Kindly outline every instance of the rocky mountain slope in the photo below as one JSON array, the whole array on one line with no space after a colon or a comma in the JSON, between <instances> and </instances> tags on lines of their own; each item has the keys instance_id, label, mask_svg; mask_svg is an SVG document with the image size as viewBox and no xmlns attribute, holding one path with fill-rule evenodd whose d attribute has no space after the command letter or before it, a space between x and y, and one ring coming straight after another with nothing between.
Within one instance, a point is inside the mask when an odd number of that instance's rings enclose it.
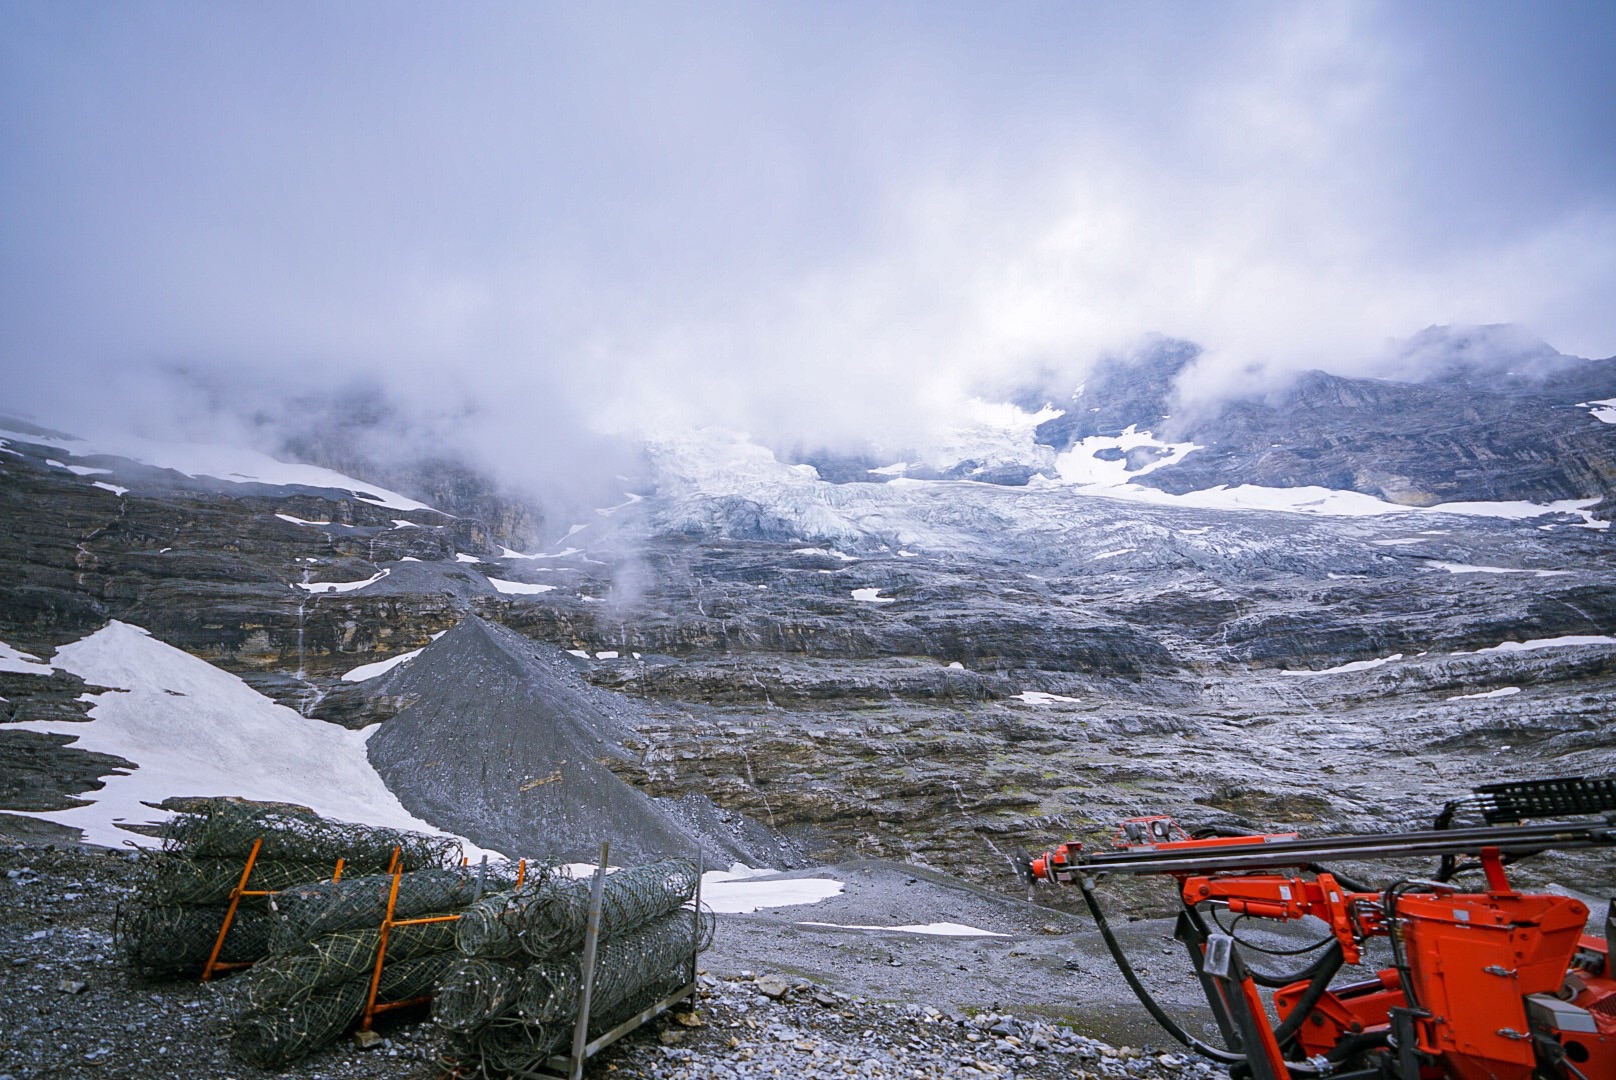
<instances>
[{"instance_id":1,"label":"rocky mountain slope","mask_svg":"<svg viewBox=\"0 0 1616 1080\"><path fill-rule=\"evenodd\" d=\"M1410 827L1470 785L1498 777L1610 771L1616 764L1616 570L1608 527L1616 364L1533 354L1528 375L1490 368L1461 349L1417 384L1306 376L1282 396L1175 422L1174 385L1195 350L1170 343L1095 373L1077 396L992 407L982 422L906 459L790 461L738 434L711 431L664 437L647 446L648 483L596 512L548 551L513 551L500 528L323 470L280 476L272 463L225 468L119 454L13 423L0 457L5 589L0 601L0 641L42 659L116 617L229 671L303 715L375 730L369 756L404 804L437 824L508 841L547 818L545 778L586 753L537 736L590 700L592 785L627 793L645 827L776 860L909 859L1015 894L1014 850L1106 830L1117 816L1162 810L1195 822L1324 829ZM4 810L27 811L95 795L88 778L111 763L26 730L5 729ZM86 685L49 667L0 673L8 720L84 718ZM1586 861L1560 860L1565 884L1593 888L1603 872Z\"/></svg>"}]
</instances>

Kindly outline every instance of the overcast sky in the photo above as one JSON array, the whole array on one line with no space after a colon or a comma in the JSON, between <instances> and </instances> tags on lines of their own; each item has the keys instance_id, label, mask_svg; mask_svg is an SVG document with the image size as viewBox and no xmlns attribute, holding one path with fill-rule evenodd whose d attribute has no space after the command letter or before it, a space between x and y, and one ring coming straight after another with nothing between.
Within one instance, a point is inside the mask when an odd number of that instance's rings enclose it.
<instances>
[{"instance_id":1,"label":"overcast sky","mask_svg":"<svg viewBox=\"0 0 1616 1080\"><path fill-rule=\"evenodd\" d=\"M1387 339L1441 323L1519 322L1567 353L1616 354L1616 9L1607 3L544 4L8 2L0 7L0 357L11 407L46 415L147 402L148 372L177 365L257 394L368 381L417 410L475 416L525 454L582 430L698 422L817 437L917 424L967 390L1043 366L1072 372L1152 331L1196 340L1209 351L1201 382L1218 386L1250 370L1371 370Z\"/></svg>"}]
</instances>

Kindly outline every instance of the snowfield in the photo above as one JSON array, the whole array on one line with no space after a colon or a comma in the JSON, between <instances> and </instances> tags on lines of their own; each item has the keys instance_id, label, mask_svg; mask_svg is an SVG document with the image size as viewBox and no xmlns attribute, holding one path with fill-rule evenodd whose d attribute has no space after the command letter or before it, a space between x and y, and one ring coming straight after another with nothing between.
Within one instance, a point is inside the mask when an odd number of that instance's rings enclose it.
<instances>
[{"instance_id":1,"label":"snowfield","mask_svg":"<svg viewBox=\"0 0 1616 1080\"><path fill-rule=\"evenodd\" d=\"M146 805L174 796L230 795L300 804L332 819L447 835L406 811L367 761L365 743L377 728L355 731L302 715L261 695L237 677L159 641L137 626L116 622L57 651L50 664L110 690L95 697L88 722L37 721L15 724L16 728L74 736L76 748L119 756L138 765L134 772L107 775L103 789L83 794L89 805L30 815L81 829L87 842L109 846L157 844L157 840L121 829L118 824L162 821L167 815ZM467 842L466 853L477 857L485 852Z\"/></svg>"}]
</instances>

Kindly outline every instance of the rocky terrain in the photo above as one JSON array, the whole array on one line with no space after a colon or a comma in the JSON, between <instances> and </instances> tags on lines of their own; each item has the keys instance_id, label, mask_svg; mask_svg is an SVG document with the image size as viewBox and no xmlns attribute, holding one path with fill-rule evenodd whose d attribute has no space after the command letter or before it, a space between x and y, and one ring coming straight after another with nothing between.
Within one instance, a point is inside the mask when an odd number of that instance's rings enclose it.
<instances>
[{"instance_id":1,"label":"rocky terrain","mask_svg":"<svg viewBox=\"0 0 1616 1080\"><path fill-rule=\"evenodd\" d=\"M604 830L633 852L691 843L713 858L781 866L901 864L1023 904L1016 853L1073 838L1104 839L1120 817L1163 811L1189 824L1327 832L1421 827L1449 799L1491 779L1616 772L1616 553L1609 528L1616 457L1616 361L1582 361L1528 348L1502 360L1444 339L1451 360L1416 384L1307 375L1279 396L1181 412L1174 388L1196 352L1176 342L1097 370L1078 394L1032 391L941 451L781 454L732 432L679 433L647 444L643 474L584 521L543 523L475 479L399 467L389 474L408 496L310 466L189 466L7 421L0 474L0 829L36 840L69 838L57 821L26 815L83 805L142 762L72 744L117 686L91 685L50 658L114 618L230 673L297 714L368 732L367 758L410 813L486 845L587 853ZM915 1003L903 978L868 984L868 967L804 947L813 933L760 916L716 974L781 969L783 955L813 963L792 975L833 991ZM806 994L755 1030L736 1011L734 1038L774 1065L814 1069L802 1024L837 1012ZM974 958L925 990L925 1004L988 1011L1013 972ZM1546 858L1522 879L1597 897L1612 889L1608 856ZM638 1048L637 1069L696 1075L680 1055L732 1029L712 1024L675 1045ZM1083 984L1058 961L1059 989L1012 1010L1059 1020L1052 996ZM896 1010L918 1039L967 1031ZM1143 915L1165 914L1163 899L1139 890L1117 898ZM1036 900L1055 919L1072 899L1051 889ZM712 1001L749 1004L728 982ZM889 924L901 909L849 921ZM834 1044L857 1049L849 1020Z\"/></svg>"}]
</instances>

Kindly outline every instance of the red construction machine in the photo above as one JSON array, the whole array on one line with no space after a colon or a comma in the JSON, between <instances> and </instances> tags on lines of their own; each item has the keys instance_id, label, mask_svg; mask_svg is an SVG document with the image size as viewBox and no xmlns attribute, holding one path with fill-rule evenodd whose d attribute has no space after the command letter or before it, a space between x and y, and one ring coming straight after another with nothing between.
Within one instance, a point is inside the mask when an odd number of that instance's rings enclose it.
<instances>
[{"instance_id":1,"label":"red construction machine","mask_svg":"<svg viewBox=\"0 0 1616 1080\"><path fill-rule=\"evenodd\" d=\"M1504 866L1530 854L1616 845L1616 776L1492 784L1446 806L1432 830L1305 839L1294 833L1250 836L1211 831L1190 835L1166 816L1124 821L1113 850L1089 852L1072 842L1024 862L1031 881L1077 884L1121 973L1144 1005L1169 1034L1193 1050L1228 1065L1235 1080L1616 1080L1616 975L1609 962L1616 945L1616 900L1610 900L1601 936L1585 933L1590 908L1568 895L1518 893L1507 880ZM1107 874L1163 874L1176 878L1182 903L1175 936L1184 943L1226 1048L1214 1047L1183 1030L1152 998L1125 957L1095 894L1096 881ZM1440 860L1431 879L1403 879L1379 889L1325 867L1325 861L1423 858ZM1238 935L1242 919L1292 921L1310 917L1324 924L1321 936L1297 949ZM1374 939L1385 939L1391 962L1371 978L1336 984L1342 966L1360 964ZM1275 975L1247 965L1248 953L1317 956L1301 970ZM1472 872L1482 875L1472 886L1454 882ZM1483 823L1467 828L1454 823L1472 815ZM1261 988L1271 989L1271 1012Z\"/></svg>"}]
</instances>

